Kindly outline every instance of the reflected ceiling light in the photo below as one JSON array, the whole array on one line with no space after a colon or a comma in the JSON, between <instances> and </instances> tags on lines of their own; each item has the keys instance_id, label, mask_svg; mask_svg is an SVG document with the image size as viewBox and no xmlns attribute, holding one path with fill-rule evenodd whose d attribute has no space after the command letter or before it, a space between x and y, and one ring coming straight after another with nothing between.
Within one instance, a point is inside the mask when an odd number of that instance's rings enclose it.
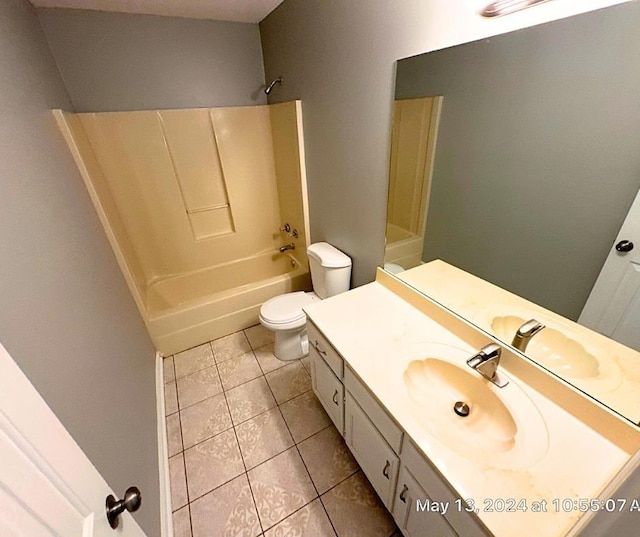
<instances>
[{"instance_id":1,"label":"reflected ceiling light","mask_svg":"<svg viewBox=\"0 0 640 537\"><path fill-rule=\"evenodd\" d=\"M480 14L485 17L496 17L512 13L549 0L494 0L487 5L481 10Z\"/></svg>"}]
</instances>

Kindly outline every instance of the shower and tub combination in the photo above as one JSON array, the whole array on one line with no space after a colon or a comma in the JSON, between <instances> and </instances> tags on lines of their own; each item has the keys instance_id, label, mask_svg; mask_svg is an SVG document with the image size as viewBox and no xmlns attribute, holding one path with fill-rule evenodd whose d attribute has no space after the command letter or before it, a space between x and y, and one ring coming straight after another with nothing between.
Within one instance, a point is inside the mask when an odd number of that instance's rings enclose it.
<instances>
[{"instance_id":1,"label":"shower and tub combination","mask_svg":"<svg viewBox=\"0 0 640 537\"><path fill-rule=\"evenodd\" d=\"M311 289L306 250L308 243L308 213L300 101L272 105L222 108L73 114L57 110L53 112L77 164L131 292L157 349L166 356L257 323L260 305L278 294Z\"/></svg>"}]
</instances>

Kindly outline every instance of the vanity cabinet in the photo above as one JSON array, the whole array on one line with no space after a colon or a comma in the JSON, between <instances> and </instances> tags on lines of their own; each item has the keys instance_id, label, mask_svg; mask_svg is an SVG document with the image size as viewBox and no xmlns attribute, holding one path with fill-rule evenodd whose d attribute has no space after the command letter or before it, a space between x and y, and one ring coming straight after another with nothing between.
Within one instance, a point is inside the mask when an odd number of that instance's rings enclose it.
<instances>
[{"instance_id":1,"label":"vanity cabinet","mask_svg":"<svg viewBox=\"0 0 640 537\"><path fill-rule=\"evenodd\" d=\"M393 511L393 516L400 529L405 537L457 537L456 533L443 516L437 513L430 513L419 511L417 502L432 501L427 494L410 472L406 465L402 465L400 469Z\"/></svg>"},{"instance_id":2,"label":"vanity cabinet","mask_svg":"<svg viewBox=\"0 0 640 537\"><path fill-rule=\"evenodd\" d=\"M459 535L467 537L485 537L490 534L467 509L472 510L457 495L437 472L429 461L418 450L408 436L404 436L401 454L401 464L396 491L393 514L396 522L406 537L423 536L440 536ZM418 499L424 507L426 501L432 507L437 501L438 507L429 511L419 509ZM440 506L444 506L446 510L443 515Z\"/></svg>"},{"instance_id":3,"label":"vanity cabinet","mask_svg":"<svg viewBox=\"0 0 640 537\"><path fill-rule=\"evenodd\" d=\"M392 449L367 415L360 407L348 390L345 396L345 433L344 437L347 445L358 462L382 501L388 509L392 509L399 465L399 457Z\"/></svg>"},{"instance_id":4,"label":"vanity cabinet","mask_svg":"<svg viewBox=\"0 0 640 537\"><path fill-rule=\"evenodd\" d=\"M344 387L342 383L335 375L333 371L326 363L312 344L309 348L309 353L311 361L311 369L312 387L314 392L318 398L340 434L344 436Z\"/></svg>"},{"instance_id":5,"label":"vanity cabinet","mask_svg":"<svg viewBox=\"0 0 640 537\"><path fill-rule=\"evenodd\" d=\"M405 537L446 537L460 535L472 537L487 535L470 514L456 508L456 496L427 460L420 453L396 422L386 411L312 322L308 320L309 349L313 390L335 425L383 503L393 515ZM448 504L448 511L444 516L438 512L419 511L417 507L418 500L424 505L426 501L436 501Z\"/></svg>"},{"instance_id":6,"label":"vanity cabinet","mask_svg":"<svg viewBox=\"0 0 640 537\"><path fill-rule=\"evenodd\" d=\"M325 362L331 369L337 378L342 379L344 372L344 360L336 351L333 347L320 332L316 326L309 322L307 324L307 332L310 349L315 350L316 354L322 357Z\"/></svg>"}]
</instances>

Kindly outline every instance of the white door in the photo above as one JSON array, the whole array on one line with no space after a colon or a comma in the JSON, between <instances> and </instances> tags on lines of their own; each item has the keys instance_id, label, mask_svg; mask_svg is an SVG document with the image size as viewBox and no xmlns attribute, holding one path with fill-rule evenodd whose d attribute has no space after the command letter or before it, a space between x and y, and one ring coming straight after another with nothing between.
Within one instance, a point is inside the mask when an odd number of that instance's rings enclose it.
<instances>
[{"instance_id":1,"label":"white door","mask_svg":"<svg viewBox=\"0 0 640 537\"><path fill-rule=\"evenodd\" d=\"M640 192L639 192L623 224L599 276L580 316L578 322L630 347L640 351Z\"/></svg>"},{"instance_id":2,"label":"white door","mask_svg":"<svg viewBox=\"0 0 640 537\"><path fill-rule=\"evenodd\" d=\"M117 531L112 529L107 520L105 506L106 497L113 492L12 359L0 343L0 537L144 537L144 533L129 513L122 514Z\"/></svg>"}]
</instances>

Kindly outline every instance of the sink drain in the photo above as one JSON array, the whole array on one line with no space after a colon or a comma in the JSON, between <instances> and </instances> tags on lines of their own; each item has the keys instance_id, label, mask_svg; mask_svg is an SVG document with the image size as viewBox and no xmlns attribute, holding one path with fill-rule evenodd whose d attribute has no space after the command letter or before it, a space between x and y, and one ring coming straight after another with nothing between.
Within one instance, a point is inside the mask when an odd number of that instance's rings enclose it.
<instances>
[{"instance_id":1,"label":"sink drain","mask_svg":"<svg viewBox=\"0 0 640 537\"><path fill-rule=\"evenodd\" d=\"M470 412L470 408L468 404L464 402L460 401L459 401L454 404L454 410L456 414L462 417L466 417L468 416Z\"/></svg>"}]
</instances>

